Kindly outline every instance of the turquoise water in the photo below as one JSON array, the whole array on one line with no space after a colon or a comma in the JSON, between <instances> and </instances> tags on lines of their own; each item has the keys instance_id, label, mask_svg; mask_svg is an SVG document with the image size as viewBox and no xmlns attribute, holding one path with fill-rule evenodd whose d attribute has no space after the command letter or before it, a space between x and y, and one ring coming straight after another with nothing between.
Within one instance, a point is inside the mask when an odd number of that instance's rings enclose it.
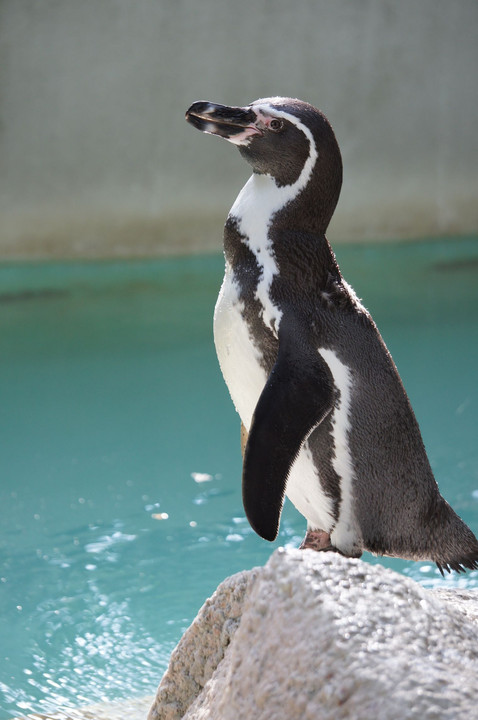
<instances>
[{"instance_id":1,"label":"turquoise water","mask_svg":"<svg viewBox=\"0 0 478 720\"><path fill-rule=\"evenodd\" d=\"M213 346L211 317L224 266L221 255L176 260L0 266L0 497L2 520L0 535L0 720L29 712L152 693L165 669L170 652L206 597L226 575L265 562L275 546L300 543L305 521L287 504L278 541L272 545L255 536L244 518L240 488L241 464L238 421L218 369ZM395 359L419 419L430 459L443 494L478 534L478 238L406 245L338 247L337 254L344 274L372 312ZM442 579L432 564L379 560L427 585L478 587L478 572Z\"/></svg>"}]
</instances>

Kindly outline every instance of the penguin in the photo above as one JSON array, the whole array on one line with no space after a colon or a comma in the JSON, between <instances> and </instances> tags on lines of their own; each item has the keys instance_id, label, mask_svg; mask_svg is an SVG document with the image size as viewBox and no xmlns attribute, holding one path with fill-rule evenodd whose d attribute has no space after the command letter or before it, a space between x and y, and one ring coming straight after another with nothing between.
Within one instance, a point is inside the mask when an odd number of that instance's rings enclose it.
<instances>
[{"instance_id":1,"label":"penguin","mask_svg":"<svg viewBox=\"0 0 478 720\"><path fill-rule=\"evenodd\" d=\"M193 103L186 113L186 121L203 132L222 137L237 146L242 157L252 166L252 174L229 211L224 230L225 275L214 312L214 340L221 370L242 424L243 465L242 488L244 508L250 525L259 536L272 542L277 536L285 495L308 521L302 548L336 552L349 557L360 557L365 550L376 555L435 561L441 573L478 568L478 543L476 537L441 495L430 466L419 427L396 366L371 316L343 276L325 234L339 198L342 182L342 159L334 131L325 116L312 105L294 98L262 98L242 108L201 101Z\"/></svg>"}]
</instances>

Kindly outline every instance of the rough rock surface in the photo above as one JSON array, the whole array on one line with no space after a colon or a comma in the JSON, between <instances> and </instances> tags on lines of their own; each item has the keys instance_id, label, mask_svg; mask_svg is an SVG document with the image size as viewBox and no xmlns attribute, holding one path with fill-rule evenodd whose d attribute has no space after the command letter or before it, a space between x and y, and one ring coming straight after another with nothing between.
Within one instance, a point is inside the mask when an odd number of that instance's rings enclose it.
<instances>
[{"instance_id":1,"label":"rough rock surface","mask_svg":"<svg viewBox=\"0 0 478 720\"><path fill-rule=\"evenodd\" d=\"M245 596L251 588L261 568L256 568L249 571L244 571L230 577L221 583L215 593L204 604L190 627L183 636L171 657L169 667L162 679L155 701L149 715L150 720L175 720L183 717L189 707L200 693L223 659L225 651L237 629L242 617Z\"/></svg>"},{"instance_id":2,"label":"rough rock surface","mask_svg":"<svg viewBox=\"0 0 478 720\"><path fill-rule=\"evenodd\" d=\"M247 718L258 720L327 720L379 718L383 720L478 718L478 593L457 591L432 592L388 569L332 554L293 550L277 550L265 566L227 578L205 604L175 650L149 715L149 720L232 720Z\"/></svg>"}]
</instances>

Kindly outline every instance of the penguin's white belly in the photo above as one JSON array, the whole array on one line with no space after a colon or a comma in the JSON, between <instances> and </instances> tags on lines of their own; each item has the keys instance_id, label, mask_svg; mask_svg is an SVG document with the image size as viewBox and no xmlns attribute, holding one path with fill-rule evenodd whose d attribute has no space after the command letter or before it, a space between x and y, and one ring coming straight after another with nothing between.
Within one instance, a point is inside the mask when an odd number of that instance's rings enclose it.
<instances>
[{"instance_id":1,"label":"penguin's white belly","mask_svg":"<svg viewBox=\"0 0 478 720\"><path fill-rule=\"evenodd\" d=\"M297 509L307 520L308 528L316 530L320 529L330 533L334 525L334 521L332 501L324 492L320 480L319 474L313 462L312 454L311 454L307 440L303 445L291 469L287 483L286 494L289 499Z\"/></svg>"},{"instance_id":2,"label":"penguin's white belly","mask_svg":"<svg viewBox=\"0 0 478 720\"><path fill-rule=\"evenodd\" d=\"M267 380L267 375L260 363L261 356L250 335L248 327L242 315L243 304L239 297L238 287L232 271L227 268L226 272L216 305L214 315L214 337L217 354L222 373L237 411L246 429L250 428L252 416L261 393Z\"/></svg>"},{"instance_id":3,"label":"penguin's white belly","mask_svg":"<svg viewBox=\"0 0 478 720\"><path fill-rule=\"evenodd\" d=\"M255 346L246 323L242 315L243 305L239 297L238 288L232 271L227 268L214 313L214 339L219 363L233 402L245 428L249 431L254 411L267 379L267 374L260 363L261 357L259 349ZM329 532L334 525L332 502L324 492L307 443L305 442L292 466L287 484L286 494L298 510L307 519L309 528L322 529Z\"/></svg>"}]
</instances>

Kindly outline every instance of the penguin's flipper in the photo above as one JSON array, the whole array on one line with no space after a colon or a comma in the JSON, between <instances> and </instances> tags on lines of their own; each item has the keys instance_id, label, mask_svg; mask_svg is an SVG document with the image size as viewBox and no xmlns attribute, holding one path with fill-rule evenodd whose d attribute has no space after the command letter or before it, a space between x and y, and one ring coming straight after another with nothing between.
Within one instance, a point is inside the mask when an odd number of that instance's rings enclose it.
<instances>
[{"instance_id":1,"label":"penguin's flipper","mask_svg":"<svg viewBox=\"0 0 478 720\"><path fill-rule=\"evenodd\" d=\"M296 318L283 314L279 330L279 347L277 359L259 399L252 420L244 456L242 487L244 508L252 528L263 538L272 541L277 537L288 475L303 443L313 429L322 422L333 406L333 381L329 368L310 339L305 324Z\"/></svg>"}]
</instances>

